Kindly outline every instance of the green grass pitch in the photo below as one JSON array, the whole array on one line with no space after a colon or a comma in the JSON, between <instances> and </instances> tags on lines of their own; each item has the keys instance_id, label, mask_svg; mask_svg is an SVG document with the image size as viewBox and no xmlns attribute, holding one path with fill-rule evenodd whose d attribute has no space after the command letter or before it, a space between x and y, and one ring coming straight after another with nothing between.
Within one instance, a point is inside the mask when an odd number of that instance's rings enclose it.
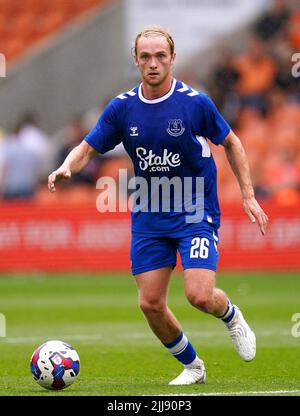
<instances>
[{"instance_id":1,"label":"green grass pitch","mask_svg":"<svg viewBox=\"0 0 300 416\"><path fill-rule=\"evenodd\" d=\"M168 386L168 382L181 372L181 365L168 353L151 332L138 307L135 283L131 276L119 274L98 276L64 276L60 275L26 276L1 276L0 281L0 313L5 315L7 323L7 338L0 338L0 395L32 395L39 396L64 395L68 396L95 395L106 396L215 394L244 395L300 395L300 337L292 336L292 316L300 311L300 276L295 274L218 274L217 283L241 309L257 335L257 356L253 362L245 363L237 356L223 324L216 319L193 308L184 297L181 274L174 274L170 288L169 305L183 325L183 329L194 345L200 357L204 359L207 371L207 385ZM52 339L60 339L74 345L81 359L81 371L73 386L59 392L44 391L33 379L29 371L29 360L34 349L43 342ZM300 335L299 327L294 329L294 335Z\"/></svg>"}]
</instances>

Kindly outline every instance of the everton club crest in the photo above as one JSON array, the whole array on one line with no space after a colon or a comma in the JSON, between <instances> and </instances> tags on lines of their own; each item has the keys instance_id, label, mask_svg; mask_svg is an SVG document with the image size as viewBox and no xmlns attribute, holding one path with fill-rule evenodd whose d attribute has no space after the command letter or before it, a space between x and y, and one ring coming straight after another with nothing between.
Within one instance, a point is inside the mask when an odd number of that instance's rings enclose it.
<instances>
[{"instance_id":1,"label":"everton club crest","mask_svg":"<svg viewBox=\"0 0 300 416\"><path fill-rule=\"evenodd\" d=\"M185 129L182 124L182 120L178 119L172 119L174 120L169 120L168 123L169 124L167 130L168 134L169 134L172 136L177 137L183 134L185 130Z\"/></svg>"}]
</instances>

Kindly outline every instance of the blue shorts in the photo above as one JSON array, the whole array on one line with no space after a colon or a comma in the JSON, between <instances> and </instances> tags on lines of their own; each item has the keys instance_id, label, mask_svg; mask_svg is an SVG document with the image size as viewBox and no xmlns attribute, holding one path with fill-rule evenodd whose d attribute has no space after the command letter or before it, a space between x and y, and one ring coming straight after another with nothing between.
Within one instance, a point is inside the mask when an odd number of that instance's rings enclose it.
<instances>
[{"instance_id":1,"label":"blue shorts","mask_svg":"<svg viewBox=\"0 0 300 416\"><path fill-rule=\"evenodd\" d=\"M134 233L132 234L131 249L130 256L131 260L132 274L134 275L164 267L171 266L176 267L177 251L180 253L183 269L194 268L202 268L216 271L218 258L219 256L217 247L218 241L218 234L216 230L205 229L192 235L181 237L146 236Z\"/></svg>"}]
</instances>

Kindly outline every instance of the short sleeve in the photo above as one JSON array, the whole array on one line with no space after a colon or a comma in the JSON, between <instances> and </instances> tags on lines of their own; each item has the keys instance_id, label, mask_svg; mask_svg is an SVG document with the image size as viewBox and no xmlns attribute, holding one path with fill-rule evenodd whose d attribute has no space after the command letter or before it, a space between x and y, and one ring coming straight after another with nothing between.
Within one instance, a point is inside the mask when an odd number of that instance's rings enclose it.
<instances>
[{"instance_id":1,"label":"short sleeve","mask_svg":"<svg viewBox=\"0 0 300 416\"><path fill-rule=\"evenodd\" d=\"M226 121L222 116L213 102L206 94L200 93L202 119L201 126L201 135L207 138L216 145L222 144L226 137L229 133L231 129L229 125Z\"/></svg>"},{"instance_id":2,"label":"short sleeve","mask_svg":"<svg viewBox=\"0 0 300 416\"><path fill-rule=\"evenodd\" d=\"M111 150L122 141L123 137L122 136L121 122L120 118L121 114L116 110L114 100L112 100L104 110L98 121L96 125L87 135L84 139L89 144L99 153L103 154Z\"/></svg>"}]
</instances>

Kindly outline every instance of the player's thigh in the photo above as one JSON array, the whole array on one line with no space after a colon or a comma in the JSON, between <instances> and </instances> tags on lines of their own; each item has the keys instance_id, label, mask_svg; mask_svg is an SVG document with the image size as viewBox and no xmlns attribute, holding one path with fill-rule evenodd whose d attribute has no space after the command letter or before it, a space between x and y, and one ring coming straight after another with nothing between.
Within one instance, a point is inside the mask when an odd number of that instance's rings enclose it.
<instances>
[{"instance_id":1,"label":"player's thigh","mask_svg":"<svg viewBox=\"0 0 300 416\"><path fill-rule=\"evenodd\" d=\"M197 268L193 268L189 269L184 269L184 287L186 296L191 303L197 303L206 302L212 296L215 285L215 273L213 270Z\"/></svg>"},{"instance_id":2,"label":"player's thigh","mask_svg":"<svg viewBox=\"0 0 300 416\"><path fill-rule=\"evenodd\" d=\"M146 305L144 304L152 305L160 303L165 304L166 302L169 282L171 277L172 269L171 265L161 268L144 272L134 276L137 286L139 294L139 301L140 305Z\"/></svg>"}]
</instances>

